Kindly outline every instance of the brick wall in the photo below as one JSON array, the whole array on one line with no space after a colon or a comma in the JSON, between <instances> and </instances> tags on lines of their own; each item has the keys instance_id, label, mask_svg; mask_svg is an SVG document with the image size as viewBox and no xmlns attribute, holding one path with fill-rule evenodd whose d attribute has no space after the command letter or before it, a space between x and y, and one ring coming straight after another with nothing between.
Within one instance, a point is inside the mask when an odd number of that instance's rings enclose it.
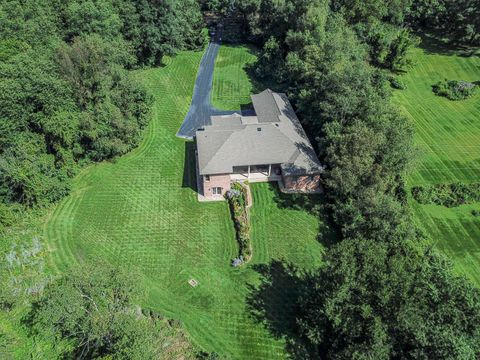
<instances>
[{"instance_id":1,"label":"brick wall","mask_svg":"<svg viewBox=\"0 0 480 360\"><path fill-rule=\"evenodd\" d=\"M210 177L209 181L206 181L206 177L204 175L202 178L204 192L204 196L207 197L213 197L213 187L221 187L222 189L222 195L225 195L226 191L230 190L230 175L228 174L220 174L218 175L210 175Z\"/></svg>"},{"instance_id":2,"label":"brick wall","mask_svg":"<svg viewBox=\"0 0 480 360\"><path fill-rule=\"evenodd\" d=\"M299 192L305 191L305 192L318 190L320 187L320 175L314 175L310 176L285 176L283 177L285 189L291 191L301 191Z\"/></svg>"}]
</instances>

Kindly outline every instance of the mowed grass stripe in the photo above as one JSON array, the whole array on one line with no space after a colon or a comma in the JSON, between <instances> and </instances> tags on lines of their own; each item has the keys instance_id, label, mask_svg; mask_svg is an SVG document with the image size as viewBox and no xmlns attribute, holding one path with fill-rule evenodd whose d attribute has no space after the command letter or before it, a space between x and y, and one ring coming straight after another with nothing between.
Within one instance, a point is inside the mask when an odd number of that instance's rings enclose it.
<instances>
[{"instance_id":1,"label":"mowed grass stripe","mask_svg":"<svg viewBox=\"0 0 480 360\"><path fill-rule=\"evenodd\" d=\"M250 284L258 284L260 276L253 265L281 258L307 268L320 261L321 245L317 242L316 234L320 224L316 216L304 212L278 208L275 201L275 189L260 185L255 192L263 201L259 203L258 211L265 213L265 218L253 224L253 231L263 235L255 237L254 262L240 269L232 269L229 261L239 253L227 203L199 203L196 196L193 158L188 143L174 137L189 107L196 73L202 53L183 52L176 57L168 60L164 68L137 71L135 76L146 85L155 97L152 120L145 132L145 137L138 149L112 163L99 164L86 169L75 179L73 193L59 205L46 226L45 233L53 251L51 255L60 271L76 263L88 260L110 262L139 273L142 285L148 294L144 305L166 315L181 320L194 341L209 351L214 351L233 359L272 359L285 357L283 341L274 337L264 326L253 319L246 303L251 290ZM193 288L186 283L192 277L199 281L199 286ZM252 84L242 83L235 91L250 88ZM243 70L243 65L236 61L226 59ZM245 73L242 81L249 81Z\"/></svg>"},{"instance_id":2,"label":"mowed grass stripe","mask_svg":"<svg viewBox=\"0 0 480 360\"><path fill-rule=\"evenodd\" d=\"M477 270L480 259L480 253L478 248L480 236L479 229L479 222L468 218L468 212L462 210L462 214L451 214L447 213L440 207L432 205L424 206L412 202L412 205L416 219L425 230L432 238L435 244L453 261L458 272L467 276L476 284L480 284L480 275ZM455 210L447 210L452 213Z\"/></svg>"},{"instance_id":3,"label":"mowed grass stripe","mask_svg":"<svg viewBox=\"0 0 480 360\"><path fill-rule=\"evenodd\" d=\"M315 238L322 224L318 224L315 216L304 211L296 210L282 207L275 199L278 195L278 188L271 184L264 183L260 184L251 184L254 205L251 211L252 227L252 238L255 245L255 249L262 249L254 258L255 262L264 262L272 258L283 259L295 259L297 264L303 262L306 257L308 259L307 263L309 267L313 268L320 265L322 246L317 242L311 242L310 239Z\"/></svg>"},{"instance_id":4,"label":"mowed grass stripe","mask_svg":"<svg viewBox=\"0 0 480 360\"><path fill-rule=\"evenodd\" d=\"M412 54L416 65L401 77L407 86L406 90L395 91L394 100L403 110L415 125L416 133L415 138L420 150L420 158L416 171L411 174L408 181L408 186L456 182L474 182L480 180L480 95L464 101L451 101L442 97L435 96L432 91L432 85L443 79L474 81L480 80L480 57L461 57L451 52L443 54L430 50L417 49ZM480 204L466 205L451 209L434 205L422 205L410 200L417 223L425 229L435 243L454 263L458 272L467 276L480 287L480 219L474 217L470 212L474 209L480 210Z\"/></svg>"},{"instance_id":5,"label":"mowed grass stripe","mask_svg":"<svg viewBox=\"0 0 480 360\"><path fill-rule=\"evenodd\" d=\"M246 72L246 66L253 63L256 60L255 51L252 47L244 46L235 46L223 45L219 50L215 65L212 94L212 103L216 108L224 110L240 110L242 106L251 103L250 96L253 90L253 87Z\"/></svg>"},{"instance_id":6,"label":"mowed grass stripe","mask_svg":"<svg viewBox=\"0 0 480 360\"><path fill-rule=\"evenodd\" d=\"M478 73L480 60L476 57L466 58L450 55L442 55L428 54L419 48L414 54L416 65L407 74L402 77L407 86L407 90L396 92L395 97L397 102L415 123L417 131L417 141L425 153L423 157L429 169L437 170L436 174L439 182L444 180L459 181L473 181L480 176L480 167L468 163L479 159L480 149L480 144L477 139L480 132L479 112L480 108L478 97L464 101L454 102L444 98L435 96L431 90L431 86L444 78L476 81L480 77ZM428 183L434 179L427 179ZM416 180L421 180L417 175ZM441 174L442 179L438 178Z\"/></svg>"},{"instance_id":7,"label":"mowed grass stripe","mask_svg":"<svg viewBox=\"0 0 480 360\"><path fill-rule=\"evenodd\" d=\"M479 149L477 145L465 144L464 138L459 139L452 143L455 139L449 139L450 135L440 127L435 127L429 123L422 123L420 120L417 124L417 134L423 134L426 139L428 135L434 133L441 136L443 143L429 143L428 140L421 139L422 148L427 151L425 158L425 162L429 162L427 166L435 166L434 169L440 167L442 171L453 179L457 180L464 179L473 179L475 175L468 171L468 166L463 165L458 159L468 160L471 155L466 158L465 154L470 154ZM425 118L429 113L410 113L414 119L420 119ZM446 142L450 140L451 143Z\"/></svg>"}]
</instances>

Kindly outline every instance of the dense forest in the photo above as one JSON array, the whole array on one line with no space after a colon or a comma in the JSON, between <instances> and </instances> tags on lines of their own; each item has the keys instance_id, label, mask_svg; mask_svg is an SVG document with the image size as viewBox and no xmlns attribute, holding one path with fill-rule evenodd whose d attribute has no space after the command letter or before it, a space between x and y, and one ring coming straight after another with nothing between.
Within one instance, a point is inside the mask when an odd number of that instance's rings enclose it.
<instances>
[{"instance_id":1,"label":"dense forest","mask_svg":"<svg viewBox=\"0 0 480 360\"><path fill-rule=\"evenodd\" d=\"M153 1L52 1L2 1L0 15L0 72L2 77L0 95L0 198L3 204L18 203L30 206L46 205L66 195L70 187L70 180L80 167L91 162L114 158L131 150L137 144L148 121L151 98L126 70L146 65L159 65L164 55L173 55L177 49L197 49L205 43L205 34L202 30L203 22L198 4L194 0L157 2ZM10 218L4 205L1 209L0 221Z\"/></svg>"},{"instance_id":2,"label":"dense forest","mask_svg":"<svg viewBox=\"0 0 480 360\"><path fill-rule=\"evenodd\" d=\"M242 20L243 36L237 41L254 43L260 50L258 60L252 67L253 75L288 93L327 170L323 180L330 219L339 237L325 252L323 266L311 274L294 274L299 285L296 322L288 340L293 358L367 359L477 359L480 355L480 291L453 271L452 265L433 247L432 242L413 224L406 197L405 178L414 161L413 127L392 104L390 83L397 73L409 70L408 50L419 43L419 31L442 35L451 45L467 47L480 44L480 2L471 0L452 1L442 0L240 0L236 1L154 0L50 0L0 1L0 232L21 217L26 208L45 207L70 193L71 180L83 166L123 155L136 147L149 120L152 98L132 74L131 69L161 65L163 58L183 49L201 49L207 38L200 9L226 14L233 12ZM155 358L160 350L164 323L134 305L139 292L131 276L105 266L101 269L75 269L41 289L27 289L37 295L25 322L32 334L55 344L55 355L66 358ZM19 296L18 284L1 284L0 305L5 312L25 304L29 296ZM11 255L7 260L32 274L43 271L35 261L27 263L40 251L34 242L33 247Z\"/></svg>"}]
</instances>

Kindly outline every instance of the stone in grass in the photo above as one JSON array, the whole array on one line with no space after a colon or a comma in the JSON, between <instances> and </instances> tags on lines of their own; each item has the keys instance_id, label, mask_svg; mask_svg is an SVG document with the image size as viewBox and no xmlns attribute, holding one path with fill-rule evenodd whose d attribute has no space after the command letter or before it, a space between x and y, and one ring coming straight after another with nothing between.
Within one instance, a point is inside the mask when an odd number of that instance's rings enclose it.
<instances>
[{"instance_id":1,"label":"stone in grass","mask_svg":"<svg viewBox=\"0 0 480 360\"><path fill-rule=\"evenodd\" d=\"M189 285L193 286L191 287L196 287L198 285L198 281L192 278L189 280L188 281Z\"/></svg>"},{"instance_id":2,"label":"stone in grass","mask_svg":"<svg viewBox=\"0 0 480 360\"><path fill-rule=\"evenodd\" d=\"M241 266L244 262L243 256L238 257L240 258L236 258L232 260L232 266L235 267Z\"/></svg>"}]
</instances>

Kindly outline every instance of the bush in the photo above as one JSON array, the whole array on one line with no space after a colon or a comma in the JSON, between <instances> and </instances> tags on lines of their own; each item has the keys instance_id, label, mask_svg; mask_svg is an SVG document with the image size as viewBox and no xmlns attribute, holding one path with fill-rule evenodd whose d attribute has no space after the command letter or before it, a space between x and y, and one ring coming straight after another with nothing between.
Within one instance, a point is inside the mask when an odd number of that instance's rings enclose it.
<instances>
[{"instance_id":1,"label":"bush","mask_svg":"<svg viewBox=\"0 0 480 360\"><path fill-rule=\"evenodd\" d=\"M239 266L239 261L234 261L241 259L242 262L248 262L252 255L252 249L250 235L250 223L246 207L246 201L247 197L246 190L243 186L237 183L234 183L231 190L227 194L227 198L229 202L232 215L236 231L236 235L239 246L239 258L234 260L232 263L233 266Z\"/></svg>"},{"instance_id":2,"label":"bush","mask_svg":"<svg viewBox=\"0 0 480 360\"><path fill-rule=\"evenodd\" d=\"M480 217L480 210L472 210L471 213L474 217Z\"/></svg>"},{"instance_id":3,"label":"bush","mask_svg":"<svg viewBox=\"0 0 480 360\"><path fill-rule=\"evenodd\" d=\"M480 183L465 184L459 183L454 183L450 184L439 184L428 186L417 186L412 188L412 195L415 200L422 204L433 204L442 205L448 207L453 207L480 201Z\"/></svg>"},{"instance_id":4,"label":"bush","mask_svg":"<svg viewBox=\"0 0 480 360\"><path fill-rule=\"evenodd\" d=\"M437 95L446 97L451 100L462 100L472 96L475 94L477 87L474 83L464 81L450 80L445 79L432 86L433 92Z\"/></svg>"},{"instance_id":5,"label":"bush","mask_svg":"<svg viewBox=\"0 0 480 360\"><path fill-rule=\"evenodd\" d=\"M389 82L392 88L400 90L404 90L406 89L406 85L405 84L401 79L394 77L390 77L389 80Z\"/></svg>"}]
</instances>

